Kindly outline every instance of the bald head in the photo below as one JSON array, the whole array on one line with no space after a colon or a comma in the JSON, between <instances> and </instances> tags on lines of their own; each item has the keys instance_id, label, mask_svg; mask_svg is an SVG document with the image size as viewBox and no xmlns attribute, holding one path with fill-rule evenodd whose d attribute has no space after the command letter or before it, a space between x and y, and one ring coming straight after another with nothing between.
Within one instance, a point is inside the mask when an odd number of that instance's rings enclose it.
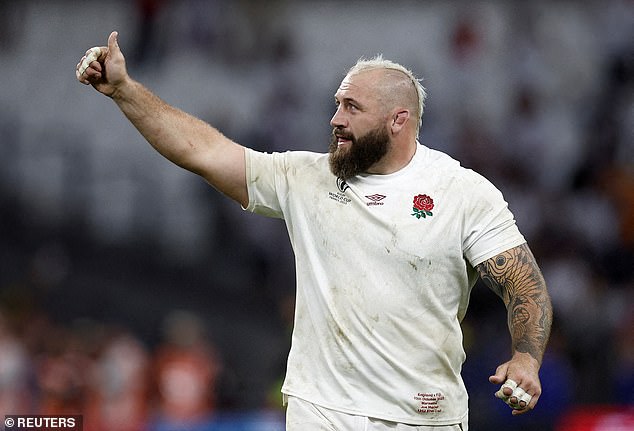
<instances>
[{"instance_id":1,"label":"bald head","mask_svg":"<svg viewBox=\"0 0 634 431\"><path fill-rule=\"evenodd\" d=\"M373 88L376 92L376 96L383 107L388 111L398 107L406 108L410 113L415 126L416 135L418 135L422 121L426 92L424 88L412 72L401 65L384 59L380 55L369 60L361 59L348 71L347 77L352 77L356 75L367 74L372 81Z\"/></svg>"}]
</instances>

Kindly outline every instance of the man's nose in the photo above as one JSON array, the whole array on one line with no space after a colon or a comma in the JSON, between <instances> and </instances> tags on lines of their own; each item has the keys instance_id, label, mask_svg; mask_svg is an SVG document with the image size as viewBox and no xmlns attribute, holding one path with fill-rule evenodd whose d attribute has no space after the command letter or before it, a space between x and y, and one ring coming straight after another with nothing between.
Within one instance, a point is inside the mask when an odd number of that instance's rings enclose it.
<instances>
[{"instance_id":1,"label":"man's nose","mask_svg":"<svg viewBox=\"0 0 634 431\"><path fill-rule=\"evenodd\" d=\"M341 112L341 108L339 106L330 120L330 125L335 128L337 127L346 128L348 124L344 114Z\"/></svg>"}]
</instances>

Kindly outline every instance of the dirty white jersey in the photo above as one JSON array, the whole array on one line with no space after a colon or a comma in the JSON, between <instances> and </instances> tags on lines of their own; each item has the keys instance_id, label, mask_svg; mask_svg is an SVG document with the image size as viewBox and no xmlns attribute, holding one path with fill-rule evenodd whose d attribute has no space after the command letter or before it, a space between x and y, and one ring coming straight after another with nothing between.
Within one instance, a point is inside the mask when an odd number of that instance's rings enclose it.
<instances>
[{"instance_id":1,"label":"dirty white jersey","mask_svg":"<svg viewBox=\"0 0 634 431\"><path fill-rule=\"evenodd\" d=\"M467 308L470 292L477 278L474 267L488 258L525 242L500 192L484 178L443 153L418 144L415 156L406 167L390 175L361 175L345 181L337 179L329 170L328 155L308 152L264 153L246 150L249 211L285 220L295 256L297 280L296 309L292 340L282 392L333 410L391 421L419 425L448 425L462 422L468 414L468 398L460 373L465 356L460 325Z\"/></svg>"}]
</instances>

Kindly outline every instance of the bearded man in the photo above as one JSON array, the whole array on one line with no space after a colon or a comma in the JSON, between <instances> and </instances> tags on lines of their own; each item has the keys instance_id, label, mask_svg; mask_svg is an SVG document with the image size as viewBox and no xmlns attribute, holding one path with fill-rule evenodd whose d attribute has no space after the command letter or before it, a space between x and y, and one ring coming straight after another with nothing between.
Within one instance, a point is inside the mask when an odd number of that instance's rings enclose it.
<instances>
[{"instance_id":1,"label":"bearded man","mask_svg":"<svg viewBox=\"0 0 634 431\"><path fill-rule=\"evenodd\" d=\"M77 79L110 97L153 147L172 162L205 178L210 184L250 212L285 219L295 256L297 273L296 313L285 381L282 390L287 406L287 431L336 430L466 430L468 426L468 396L460 374L465 357L460 324L467 310L470 292L479 275L507 306L511 345L510 360L498 366L490 381L501 386L495 394L510 406L514 415L532 411L542 391L538 374L550 330L552 310L544 279L500 192L487 180L447 155L418 143L426 92L411 70L380 57L359 61L348 72L335 94L336 111L331 120L333 131L328 154L296 151L268 154L240 146L209 125L163 102L128 74L114 31L105 46L90 49L77 65Z\"/></svg>"}]
</instances>

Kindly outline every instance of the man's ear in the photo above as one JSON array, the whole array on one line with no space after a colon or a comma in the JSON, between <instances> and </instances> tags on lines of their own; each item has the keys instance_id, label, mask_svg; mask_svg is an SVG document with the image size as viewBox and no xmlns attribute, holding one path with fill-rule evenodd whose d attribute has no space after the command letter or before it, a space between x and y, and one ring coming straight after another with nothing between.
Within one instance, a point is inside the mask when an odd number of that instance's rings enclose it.
<instances>
[{"instance_id":1,"label":"man's ear","mask_svg":"<svg viewBox=\"0 0 634 431\"><path fill-rule=\"evenodd\" d=\"M403 109L395 112L392 117L391 129L393 134L400 132L407 123L409 118L410 114L408 110Z\"/></svg>"}]
</instances>

